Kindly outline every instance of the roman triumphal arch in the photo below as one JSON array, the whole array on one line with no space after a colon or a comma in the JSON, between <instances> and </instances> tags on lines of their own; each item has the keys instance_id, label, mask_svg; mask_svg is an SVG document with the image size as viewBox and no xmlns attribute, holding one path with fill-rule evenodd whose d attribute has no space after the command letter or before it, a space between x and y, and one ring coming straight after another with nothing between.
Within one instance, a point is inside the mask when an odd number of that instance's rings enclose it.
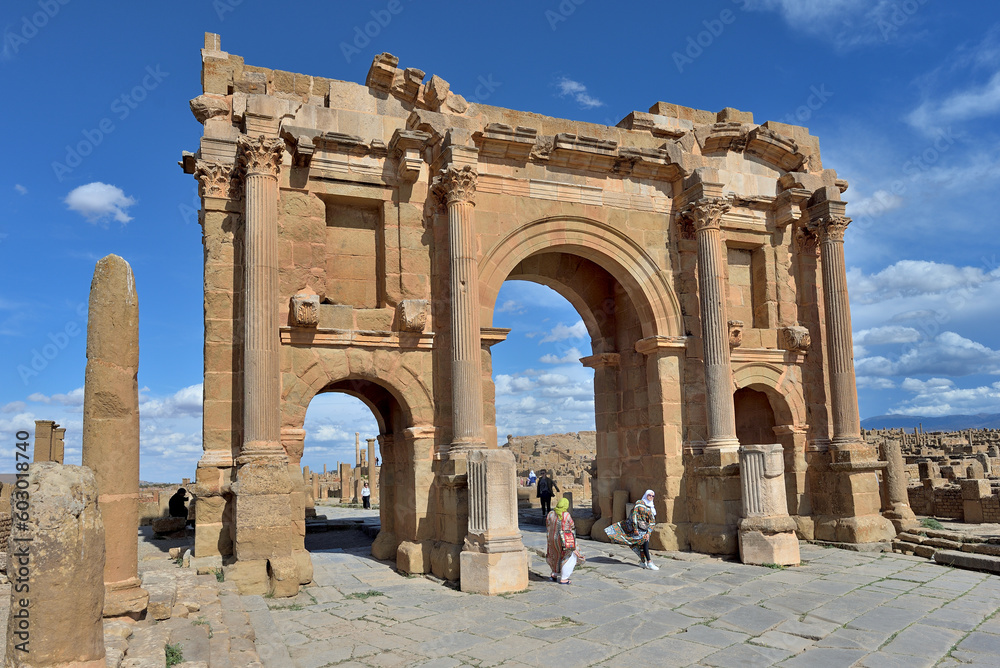
<instances>
[{"instance_id":1,"label":"roman triumphal arch","mask_svg":"<svg viewBox=\"0 0 1000 668\"><path fill-rule=\"evenodd\" d=\"M658 518L652 547L742 555L745 561L786 559L794 537L860 543L886 540L894 530L880 514L876 456L860 437L843 248L846 182L822 166L817 141L805 128L770 122L756 124L751 114L730 108L715 113L659 102L608 127L470 103L439 77L399 65L389 53L376 56L364 85L256 67L221 50L220 37L208 34L203 52L202 93L190 105L204 129L198 152L183 155L182 166L200 181L205 269L204 453L197 470L196 554L224 556L228 575L245 591L291 595L312 577L305 536L301 459L305 410L317 392L347 391L371 407L379 422L386 507L372 553L407 571L460 579L464 590L495 593L525 588L528 560L517 529L513 457L497 446L490 351L508 332L491 326L497 293L507 279L532 280L553 288L577 307L591 336L593 351L581 361L596 370L598 539L612 519L614 492L624 489L633 501L646 487L657 491Z\"/></svg>"}]
</instances>

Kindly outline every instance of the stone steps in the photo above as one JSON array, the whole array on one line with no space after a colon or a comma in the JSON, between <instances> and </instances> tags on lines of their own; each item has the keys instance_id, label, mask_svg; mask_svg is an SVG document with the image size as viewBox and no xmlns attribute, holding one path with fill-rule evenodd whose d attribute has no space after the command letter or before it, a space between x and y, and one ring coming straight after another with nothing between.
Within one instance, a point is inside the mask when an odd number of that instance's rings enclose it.
<instances>
[{"instance_id":1,"label":"stone steps","mask_svg":"<svg viewBox=\"0 0 1000 668\"><path fill-rule=\"evenodd\" d=\"M901 532L892 542L893 551L904 554L909 554L933 560L938 563L965 569L1000 574L1000 537L990 537L974 536L957 531L926 529L918 527Z\"/></svg>"}]
</instances>

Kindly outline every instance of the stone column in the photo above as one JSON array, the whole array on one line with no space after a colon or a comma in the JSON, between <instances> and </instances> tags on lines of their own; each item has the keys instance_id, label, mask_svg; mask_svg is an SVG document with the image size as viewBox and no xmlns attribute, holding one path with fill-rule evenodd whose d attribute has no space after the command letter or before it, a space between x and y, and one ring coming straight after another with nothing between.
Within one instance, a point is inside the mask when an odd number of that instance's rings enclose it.
<instances>
[{"instance_id":1,"label":"stone column","mask_svg":"<svg viewBox=\"0 0 1000 668\"><path fill-rule=\"evenodd\" d=\"M477 181L477 173L471 165L459 168L454 166L447 167L435 181L436 191L447 206L449 231L452 358L451 362L453 439L451 449L459 451L485 447L483 406L481 376L481 338L479 310L478 268L474 222L474 197Z\"/></svg>"},{"instance_id":2,"label":"stone column","mask_svg":"<svg viewBox=\"0 0 1000 668\"><path fill-rule=\"evenodd\" d=\"M742 445L739 451L743 517L739 524L739 553L743 563L759 565L769 564L794 565L800 562L799 544L795 532L796 524L788 514L784 478L784 454L782 444Z\"/></svg>"},{"instance_id":3,"label":"stone column","mask_svg":"<svg viewBox=\"0 0 1000 668\"><path fill-rule=\"evenodd\" d=\"M89 468L42 462L30 466L25 488L16 490L29 502L26 522L14 522L7 548L7 573L14 584L26 584L28 589L11 586L5 665L9 668L25 666L105 668L105 652L102 613L105 606L104 566L105 560L105 528L98 502L98 483ZM28 577L17 575L22 568ZM130 542L137 544L133 532Z\"/></svg>"},{"instance_id":4,"label":"stone column","mask_svg":"<svg viewBox=\"0 0 1000 668\"><path fill-rule=\"evenodd\" d=\"M53 431L57 425L54 421L46 420L35 420L33 456L33 462L37 462L54 461L52 450Z\"/></svg>"},{"instance_id":5,"label":"stone column","mask_svg":"<svg viewBox=\"0 0 1000 668\"><path fill-rule=\"evenodd\" d=\"M241 135L238 139L238 162L244 172L245 276L243 372L243 441L237 464L234 553L238 561L227 569L227 579L235 580L242 593L287 596L297 594L299 578L291 549L292 542L291 481L288 471L288 457L280 443L280 379L279 358L277 216L278 177L285 144L281 139Z\"/></svg>"},{"instance_id":6,"label":"stone column","mask_svg":"<svg viewBox=\"0 0 1000 668\"><path fill-rule=\"evenodd\" d=\"M808 231L820 239L827 356L827 373L830 385L832 440L830 448L830 468L841 478L831 489L831 508L833 521L822 521L816 527L815 539L855 543L866 543L892 540L896 533L890 521L880 515L881 504L876 471L886 465L877 459L874 447L865 443L861 436L853 353L852 333L843 242L846 229L851 220L844 215L846 203L840 200L840 188L829 186L818 189L810 199Z\"/></svg>"},{"instance_id":7,"label":"stone column","mask_svg":"<svg viewBox=\"0 0 1000 668\"><path fill-rule=\"evenodd\" d=\"M53 429L52 448L52 461L60 464L64 463L64 441L66 429L57 426Z\"/></svg>"},{"instance_id":8,"label":"stone column","mask_svg":"<svg viewBox=\"0 0 1000 668\"><path fill-rule=\"evenodd\" d=\"M697 236L698 248L698 275L706 391L707 447L725 451L735 451L739 444L736 434L727 311L726 252L721 236L721 219L731 207L729 199L718 197L704 197L687 205L681 212L681 218L692 221Z\"/></svg>"},{"instance_id":9,"label":"stone column","mask_svg":"<svg viewBox=\"0 0 1000 668\"><path fill-rule=\"evenodd\" d=\"M844 251L844 235L850 219L844 216L826 215L812 221L820 242L827 340L828 366L832 408L832 447L841 450L851 450L866 447L861 437L853 353L853 343Z\"/></svg>"},{"instance_id":10,"label":"stone column","mask_svg":"<svg viewBox=\"0 0 1000 668\"><path fill-rule=\"evenodd\" d=\"M140 585L137 568L137 547L139 480L139 419L137 374L139 359L138 321L138 304L133 273L128 263L119 256L110 255L97 262L90 294L87 333L87 358L83 417L82 464L94 471L100 495L99 501L106 528L106 544L104 612L106 616L137 615L147 608L148 594Z\"/></svg>"},{"instance_id":11,"label":"stone column","mask_svg":"<svg viewBox=\"0 0 1000 668\"><path fill-rule=\"evenodd\" d=\"M356 455L355 462L354 466L356 467L361 465L360 442L360 435L357 431L355 435L356 437Z\"/></svg>"},{"instance_id":12,"label":"stone column","mask_svg":"<svg viewBox=\"0 0 1000 668\"><path fill-rule=\"evenodd\" d=\"M375 466L374 462L375 456L375 449L376 438L367 438L367 465L365 475L366 473L370 488L374 488L375 484L374 485L373 471Z\"/></svg>"},{"instance_id":13,"label":"stone column","mask_svg":"<svg viewBox=\"0 0 1000 668\"><path fill-rule=\"evenodd\" d=\"M888 463L882 475L886 486L889 508L882 515L890 520L898 533L918 525L915 515L909 505L904 462L902 456L900 443L895 440L886 439L882 446L882 459Z\"/></svg>"}]
</instances>

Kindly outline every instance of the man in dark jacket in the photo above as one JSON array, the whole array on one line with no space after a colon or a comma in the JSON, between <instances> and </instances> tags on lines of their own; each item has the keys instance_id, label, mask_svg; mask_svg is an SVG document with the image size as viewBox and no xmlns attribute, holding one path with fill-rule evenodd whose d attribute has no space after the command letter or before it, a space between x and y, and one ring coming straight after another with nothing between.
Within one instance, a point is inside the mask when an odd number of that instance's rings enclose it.
<instances>
[{"instance_id":1,"label":"man in dark jacket","mask_svg":"<svg viewBox=\"0 0 1000 668\"><path fill-rule=\"evenodd\" d=\"M560 491L554 480L549 478L546 470L541 470L540 475L536 487L536 494L540 501L543 518L547 516L551 508L551 500L556 492Z\"/></svg>"},{"instance_id":2,"label":"man in dark jacket","mask_svg":"<svg viewBox=\"0 0 1000 668\"><path fill-rule=\"evenodd\" d=\"M186 518L188 514L186 503L187 492L184 488L180 488L169 500L168 506L170 517L181 517Z\"/></svg>"}]
</instances>

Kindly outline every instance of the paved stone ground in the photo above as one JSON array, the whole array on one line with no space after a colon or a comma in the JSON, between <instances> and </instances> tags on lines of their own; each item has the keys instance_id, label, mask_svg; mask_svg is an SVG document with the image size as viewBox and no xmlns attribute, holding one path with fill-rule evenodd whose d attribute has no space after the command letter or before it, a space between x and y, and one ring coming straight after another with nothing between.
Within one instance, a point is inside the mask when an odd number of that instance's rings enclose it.
<instances>
[{"instance_id":1,"label":"paved stone ground","mask_svg":"<svg viewBox=\"0 0 1000 668\"><path fill-rule=\"evenodd\" d=\"M943 567L918 558L892 554L863 554L802 544L803 566L776 571L689 553L664 553L657 558L660 571L641 570L629 549L590 541L581 542L588 559L568 587L549 582L544 558L544 534L540 528L524 527L521 534L532 553L530 588L525 592L493 598L463 594L429 578L400 576L389 563L373 560L365 546L314 550L315 581L295 599L267 600L258 596L241 596L255 628L257 649L264 665L273 668L337 666L690 666L842 666L1000 666L1000 577Z\"/></svg>"}]
</instances>

